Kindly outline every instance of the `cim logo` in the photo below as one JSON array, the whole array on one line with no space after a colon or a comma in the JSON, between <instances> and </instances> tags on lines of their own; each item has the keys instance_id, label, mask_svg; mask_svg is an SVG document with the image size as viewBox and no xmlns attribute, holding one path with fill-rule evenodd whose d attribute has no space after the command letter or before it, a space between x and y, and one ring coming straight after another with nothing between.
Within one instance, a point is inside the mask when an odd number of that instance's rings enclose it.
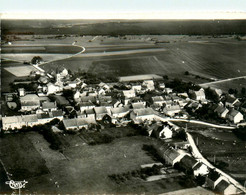
<instances>
[{"instance_id":1,"label":"cim logo","mask_svg":"<svg viewBox=\"0 0 246 195\"><path fill-rule=\"evenodd\" d=\"M28 182L24 180L25 181L17 181L9 180L11 181L7 181L6 184L8 184L11 189L16 190L18 189L19 191L19 195L20 193L20 189L25 188L25 186Z\"/></svg>"}]
</instances>

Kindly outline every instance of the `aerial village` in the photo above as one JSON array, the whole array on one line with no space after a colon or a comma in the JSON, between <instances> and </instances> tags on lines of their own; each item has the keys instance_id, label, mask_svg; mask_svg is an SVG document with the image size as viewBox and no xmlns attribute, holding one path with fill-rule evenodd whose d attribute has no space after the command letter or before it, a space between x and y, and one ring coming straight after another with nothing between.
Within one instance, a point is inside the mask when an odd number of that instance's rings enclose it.
<instances>
[{"instance_id":1,"label":"aerial village","mask_svg":"<svg viewBox=\"0 0 246 195\"><path fill-rule=\"evenodd\" d=\"M89 130L98 130L103 131L104 126L110 123L116 127L122 127L133 124L146 130L147 136L152 136L163 141L172 139L173 135L179 133L180 128L172 122L176 121L195 120L200 121L199 115L202 115L202 107L207 113L209 108L214 117L221 123L232 126L236 126L245 123L246 103L232 95L223 92L219 89L209 89L209 93L217 97L214 101L206 95L206 89L198 87L193 87L186 92L177 92L172 88L166 85L165 79L156 80L152 79L123 82L113 82L109 83L100 81L100 84L91 84L87 82L87 78L80 76L74 77L66 68L52 73L48 77L45 73L35 72L31 73L33 77L37 78L38 84L35 91L29 91L24 88L19 88L13 93L5 94L5 101L9 108L14 110L18 109L17 114L10 116L2 115L2 132L20 131L25 127L32 127L46 124L55 119L59 119L59 125L54 125L53 132L73 132ZM213 191L225 194L232 194L241 193L242 191L229 176L214 167L207 164L201 159L198 158L191 149L191 142L184 140L182 142L162 145L158 150L159 155L169 164L174 167L178 167L187 172L191 172L196 177L202 177L206 180L202 185Z\"/></svg>"}]
</instances>

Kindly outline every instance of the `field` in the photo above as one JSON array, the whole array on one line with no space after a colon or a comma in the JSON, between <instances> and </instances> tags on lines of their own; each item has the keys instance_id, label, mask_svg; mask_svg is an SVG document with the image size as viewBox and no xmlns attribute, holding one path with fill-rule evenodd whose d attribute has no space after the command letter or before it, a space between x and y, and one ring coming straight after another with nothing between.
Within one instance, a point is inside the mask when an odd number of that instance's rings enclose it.
<instances>
[{"instance_id":1,"label":"field","mask_svg":"<svg viewBox=\"0 0 246 195\"><path fill-rule=\"evenodd\" d=\"M31 71L37 70L34 67L30 66L12 66L14 67L9 67L3 68L12 74L17 77L22 77L29 76Z\"/></svg>"},{"instance_id":2,"label":"field","mask_svg":"<svg viewBox=\"0 0 246 195\"><path fill-rule=\"evenodd\" d=\"M151 138L141 136L125 137L131 129L121 129L105 129L108 133L112 133L115 137L121 137L108 144L104 144L89 146L85 142L79 135L69 135L63 136L63 140L70 143L64 151L63 154L57 151L53 151L48 147L49 145L39 132L31 132L11 135L7 135L0 140L1 151L0 156L3 163L9 173L13 174L12 179L24 179L28 181L25 192L28 193L73 193L128 193L159 193L183 189L186 187L183 176L180 176L152 182L146 182L140 179L134 178L119 184L109 178L108 175L125 173L134 170L139 169L141 165L155 162L142 148L143 144L151 144L157 141Z\"/></svg>"},{"instance_id":3,"label":"field","mask_svg":"<svg viewBox=\"0 0 246 195\"><path fill-rule=\"evenodd\" d=\"M48 71L54 70L60 66L67 68L73 71L77 71L78 69L96 74L103 74L111 76L127 76L149 74L167 75L171 78L181 78L186 81L190 81L199 84L208 82L210 78L219 79L224 79L246 75L245 63L246 61L246 42L237 40L229 36L225 36L221 38L214 38L207 36L193 36L143 35L140 36L128 35L124 37L94 36L69 36L58 39L53 35L38 35L32 36L22 35L18 35L21 40L13 42L13 46L5 46L5 54L7 57L22 61L30 61L33 55L41 55L45 61L56 60L40 66ZM245 79L215 84L210 86L221 88L226 91L230 88L236 88L240 90L242 87L246 87ZM77 45L85 46L85 52L74 57L69 58L73 52L77 52L80 48L70 46L75 40ZM195 75L207 78L198 78L192 75L184 75L185 71L188 71ZM3 71L2 79L10 79L8 74ZM10 66L14 66L17 64L6 64L3 62L2 67ZM154 39L165 43L160 43L154 44ZM27 44L22 50L20 45ZM35 53L24 53L30 51ZM7 88L3 85L3 89ZM30 39L34 41L27 41ZM16 53L17 51L22 53Z\"/></svg>"},{"instance_id":4,"label":"field","mask_svg":"<svg viewBox=\"0 0 246 195\"><path fill-rule=\"evenodd\" d=\"M160 45L167 50L161 51L140 53L124 55L100 56L95 55L95 56L88 57L86 53L70 59L54 62L44 65L44 69L49 70L61 64L65 67L69 68L74 71L78 70L79 67L82 70L101 74L102 72L110 75L123 76L128 76L140 74L154 74L167 75L171 77L180 77L181 74L184 80L191 80L191 78L184 75L185 71L197 72L198 77L201 72L201 76L206 75L211 78L222 79L246 75L246 69L244 68L246 59L245 55L242 54L246 52L246 42L232 41L222 41L216 40L213 42L204 44L187 42L182 42ZM230 86L230 82L221 87L225 89ZM233 80L231 87L236 87L236 85ZM246 85L242 81L241 83L242 87ZM199 82L199 80L192 79L196 82ZM218 86L223 85L223 83L219 85Z\"/></svg>"},{"instance_id":5,"label":"field","mask_svg":"<svg viewBox=\"0 0 246 195\"><path fill-rule=\"evenodd\" d=\"M246 24L245 20L54 20L25 20L20 22L16 22L16 20L2 20L2 28L3 34L10 33L14 33L18 34L20 33L40 35L44 34L55 35L73 34L76 35L115 35L113 36L130 34L133 35L144 34L151 35L149 34L159 35L163 34L170 35L202 35L241 34L245 34Z\"/></svg>"}]
</instances>

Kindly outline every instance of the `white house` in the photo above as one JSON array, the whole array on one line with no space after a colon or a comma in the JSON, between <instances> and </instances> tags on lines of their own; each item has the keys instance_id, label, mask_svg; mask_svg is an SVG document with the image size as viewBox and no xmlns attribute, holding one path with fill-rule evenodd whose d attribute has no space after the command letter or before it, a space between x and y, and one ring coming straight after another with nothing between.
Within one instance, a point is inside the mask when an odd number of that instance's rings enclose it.
<instances>
[{"instance_id":1,"label":"white house","mask_svg":"<svg viewBox=\"0 0 246 195\"><path fill-rule=\"evenodd\" d=\"M24 88L20 88L18 89L19 95L20 97L25 96L25 89Z\"/></svg>"},{"instance_id":2,"label":"white house","mask_svg":"<svg viewBox=\"0 0 246 195\"><path fill-rule=\"evenodd\" d=\"M136 92L140 92L142 90L142 86L140 85L132 85L132 89Z\"/></svg>"},{"instance_id":3,"label":"white house","mask_svg":"<svg viewBox=\"0 0 246 195\"><path fill-rule=\"evenodd\" d=\"M122 93L123 91L123 96L126 98L132 98L136 96L135 92L132 88L131 90L123 90Z\"/></svg>"},{"instance_id":4,"label":"white house","mask_svg":"<svg viewBox=\"0 0 246 195\"><path fill-rule=\"evenodd\" d=\"M47 86L47 95L51 94L55 94L57 92L61 91L61 88L59 86L55 85L52 83L48 83Z\"/></svg>"},{"instance_id":5,"label":"white house","mask_svg":"<svg viewBox=\"0 0 246 195\"><path fill-rule=\"evenodd\" d=\"M153 97L152 98L153 104L155 104L159 106L162 106L165 102L163 97L161 96L155 96Z\"/></svg>"},{"instance_id":6,"label":"white house","mask_svg":"<svg viewBox=\"0 0 246 195\"><path fill-rule=\"evenodd\" d=\"M198 91L192 91L190 92L191 96L191 98L198 101L202 101L206 100L206 98L204 90L202 88Z\"/></svg>"},{"instance_id":7,"label":"white house","mask_svg":"<svg viewBox=\"0 0 246 195\"><path fill-rule=\"evenodd\" d=\"M143 86L145 86L146 87L148 91L152 91L155 90L154 81L152 80L147 80L143 81Z\"/></svg>"},{"instance_id":8,"label":"white house","mask_svg":"<svg viewBox=\"0 0 246 195\"><path fill-rule=\"evenodd\" d=\"M243 120L244 119L243 115L238 111L233 109L232 110L228 112L227 117L228 119L236 124Z\"/></svg>"},{"instance_id":9,"label":"white house","mask_svg":"<svg viewBox=\"0 0 246 195\"><path fill-rule=\"evenodd\" d=\"M125 116L129 113L130 109L129 111L129 107L119 107L115 108L111 108L112 117L119 118L121 118Z\"/></svg>"}]
</instances>

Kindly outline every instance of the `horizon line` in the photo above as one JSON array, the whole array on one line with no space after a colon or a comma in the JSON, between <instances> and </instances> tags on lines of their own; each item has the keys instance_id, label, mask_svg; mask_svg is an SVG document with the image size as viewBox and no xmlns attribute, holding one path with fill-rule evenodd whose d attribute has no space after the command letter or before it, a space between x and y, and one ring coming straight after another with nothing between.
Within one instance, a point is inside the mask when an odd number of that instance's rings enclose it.
<instances>
[{"instance_id":1,"label":"horizon line","mask_svg":"<svg viewBox=\"0 0 246 195\"><path fill-rule=\"evenodd\" d=\"M115 19L127 19L132 20L137 19L142 20L147 19L145 20L152 19L178 19L183 20L187 19L202 20L207 20L212 19L210 20L221 19L227 20L240 19L246 19L246 12L234 11L197 11L187 12L189 11L182 12L178 11L166 12L159 12L161 11L153 12L154 11L146 12L89 12L36 12L32 11L30 12L6 12L1 13L0 18L3 19L14 19L18 20L27 19L55 19L59 20L78 19L94 19L98 20Z\"/></svg>"}]
</instances>

